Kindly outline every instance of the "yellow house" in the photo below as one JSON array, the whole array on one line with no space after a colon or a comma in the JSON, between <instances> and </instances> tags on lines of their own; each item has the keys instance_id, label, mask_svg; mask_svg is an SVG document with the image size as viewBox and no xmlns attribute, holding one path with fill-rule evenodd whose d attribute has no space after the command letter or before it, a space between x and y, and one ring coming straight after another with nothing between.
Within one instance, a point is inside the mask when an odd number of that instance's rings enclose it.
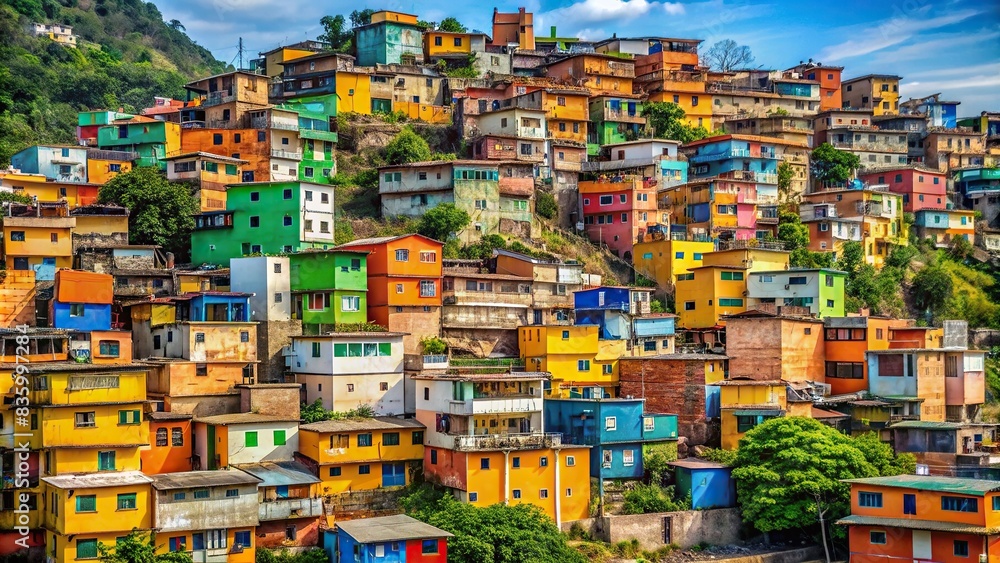
<instances>
[{"instance_id":1,"label":"yellow house","mask_svg":"<svg viewBox=\"0 0 1000 563\"><path fill-rule=\"evenodd\" d=\"M519 327L518 333L520 357L525 359L527 370L538 372L548 372L553 375L549 395L557 397L581 397L590 398L598 387L602 388L604 397L615 397L618 380L617 362L626 352L626 340L603 340L599 338L599 327L595 325L535 325Z\"/></svg>"},{"instance_id":2,"label":"yellow house","mask_svg":"<svg viewBox=\"0 0 1000 563\"><path fill-rule=\"evenodd\" d=\"M842 103L844 108L862 109L871 109L874 116L889 115L895 115L899 113L899 82L903 79L899 76L891 75L870 74L841 82Z\"/></svg>"},{"instance_id":3,"label":"yellow house","mask_svg":"<svg viewBox=\"0 0 1000 563\"><path fill-rule=\"evenodd\" d=\"M472 40L473 34L482 38L481 34L460 33L437 30L424 31L423 37L424 41L424 52L426 58L437 57L451 57L465 55L470 55L472 52ZM485 48L485 40L483 43Z\"/></svg>"},{"instance_id":4,"label":"yellow house","mask_svg":"<svg viewBox=\"0 0 1000 563\"><path fill-rule=\"evenodd\" d=\"M43 174L6 173L0 175L0 187L15 193L37 198L38 201L47 202L65 201L71 208L96 203L100 185L95 183L49 181Z\"/></svg>"},{"instance_id":5,"label":"yellow house","mask_svg":"<svg viewBox=\"0 0 1000 563\"><path fill-rule=\"evenodd\" d=\"M789 253L785 251L768 250L757 248L737 248L702 254L702 266L689 269L688 273L677 277L675 299L679 327L690 329L716 327L724 324L720 317L745 311L747 300L747 276L756 271L783 270L788 268Z\"/></svg>"},{"instance_id":6,"label":"yellow house","mask_svg":"<svg viewBox=\"0 0 1000 563\"><path fill-rule=\"evenodd\" d=\"M567 87L549 88L542 91L542 106L545 112L548 136L555 139L585 144L587 140L588 127L590 116L588 91L583 89L577 90Z\"/></svg>"},{"instance_id":7,"label":"yellow house","mask_svg":"<svg viewBox=\"0 0 1000 563\"><path fill-rule=\"evenodd\" d=\"M651 240L637 243L633 246L633 260L636 270L662 287L669 287L675 284L679 275L689 274L693 268L702 266L703 256L714 251L714 243L697 241L673 240L672 239Z\"/></svg>"},{"instance_id":8,"label":"yellow house","mask_svg":"<svg viewBox=\"0 0 1000 563\"><path fill-rule=\"evenodd\" d=\"M133 162L137 155L133 153L119 151L93 150L88 150L87 161L87 179L91 184L102 185L119 174L130 172L133 167Z\"/></svg>"},{"instance_id":9,"label":"yellow house","mask_svg":"<svg viewBox=\"0 0 1000 563\"><path fill-rule=\"evenodd\" d=\"M65 203L40 203L32 208L21 204L11 204L5 211L3 219L3 255L8 269L17 270L36 270L36 278L40 280L52 280L56 269L72 267L73 257L72 234L76 224L76 218L69 216L69 211Z\"/></svg>"},{"instance_id":10,"label":"yellow house","mask_svg":"<svg viewBox=\"0 0 1000 563\"><path fill-rule=\"evenodd\" d=\"M372 114L371 89L371 74L354 70L337 70L335 77L335 84L337 96L337 113L351 113Z\"/></svg>"},{"instance_id":11,"label":"yellow house","mask_svg":"<svg viewBox=\"0 0 1000 563\"><path fill-rule=\"evenodd\" d=\"M787 384L781 380L762 381L734 379L714 382L720 387L721 429L721 448L731 450L737 448L739 440L750 430L767 419L783 416L787 410L786 391Z\"/></svg>"},{"instance_id":12,"label":"yellow house","mask_svg":"<svg viewBox=\"0 0 1000 563\"><path fill-rule=\"evenodd\" d=\"M98 544L114 545L117 538L126 535L133 530L149 530L152 526L152 504L150 496L152 479L137 471L114 472L44 477L45 504L44 525L46 532L46 554L52 563L65 563L88 559L96 559L98 555Z\"/></svg>"},{"instance_id":13,"label":"yellow house","mask_svg":"<svg viewBox=\"0 0 1000 563\"><path fill-rule=\"evenodd\" d=\"M424 457L424 425L415 420L380 417L368 419L333 420L301 425L299 431L299 453L316 463L321 483L320 487L322 495L333 495L355 491L393 488L409 485Z\"/></svg>"},{"instance_id":14,"label":"yellow house","mask_svg":"<svg viewBox=\"0 0 1000 563\"><path fill-rule=\"evenodd\" d=\"M281 76L284 69L283 64L292 60L312 55L322 50L322 45L317 42L305 41L291 45L279 47L268 52L260 53L261 58L256 61L258 72L263 71L263 73L272 79Z\"/></svg>"},{"instance_id":15,"label":"yellow house","mask_svg":"<svg viewBox=\"0 0 1000 563\"><path fill-rule=\"evenodd\" d=\"M47 362L33 365L31 371L31 391L29 395L34 411L30 416L31 436L29 440L32 450L41 450L40 475L56 475L105 471L136 471L140 469L139 449L149 444L148 422L142 417L146 397L146 366L134 365L79 364L74 362Z\"/></svg>"}]
</instances>

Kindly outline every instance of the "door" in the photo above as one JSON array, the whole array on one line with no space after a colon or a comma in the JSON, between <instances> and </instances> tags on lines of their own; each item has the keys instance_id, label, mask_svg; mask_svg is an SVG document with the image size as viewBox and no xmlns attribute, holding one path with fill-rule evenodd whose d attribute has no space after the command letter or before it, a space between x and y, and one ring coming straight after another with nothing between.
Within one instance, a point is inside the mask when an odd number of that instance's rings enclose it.
<instances>
[{"instance_id":1,"label":"door","mask_svg":"<svg viewBox=\"0 0 1000 563\"><path fill-rule=\"evenodd\" d=\"M192 547L194 551L199 551L205 549L205 537L203 532L196 532L192 534Z\"/></svg>"},{"instance_id":2,"label":"door","mask_svg":"<svg viewBox=\"0 0 1000 563\"><path fill-rule=\"evenodd\" d=\"M29 265L28 258L22 257L15 257L13 263L13 270L28 270L30 269Z\"/></svg>"},{"instance_id":3,"label":"door","mask_svg":"<svg viewBox=\"0 0 1000 563\"><path fill-rule=\"evenodd\" d=\"M218 469L216 461L216 457L215 453L216 449L215 429L213 425L208 425L207 428L206 444L207 448L208 466L208 470L214 470Z\"/></svg>"},{"instance_id":4,"label":"door","mask_svg":"<svg viewBox=\"0 0 1000 563\"><path fill-rule=\"evenodd\" d=\"M931 539L931 532L920 530L912 530L913 556L913 560L930 560L932 556Z\"/></svg>"},{"instance_id":5,"label":"door","mask_svg":"<svg viewBox=\"0 0 1000 563\"><path fill-rule=\"evenodd\" d=\"M663 535L663 544L668 545L672 543L671 538L671 531L672 517L662 517Z\"/></svg>"}]
</instances>

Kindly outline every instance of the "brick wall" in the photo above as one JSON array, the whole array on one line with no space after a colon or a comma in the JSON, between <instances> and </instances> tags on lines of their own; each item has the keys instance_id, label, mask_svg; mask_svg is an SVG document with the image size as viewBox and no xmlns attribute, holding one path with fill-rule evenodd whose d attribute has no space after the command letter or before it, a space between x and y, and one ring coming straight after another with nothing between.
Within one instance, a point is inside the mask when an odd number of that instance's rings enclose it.
<instances>
[{"instance_id":1,"label":"brick wall","mask_svg":"<svg viewBox=\"0 0 1000 563\"><path fill-rule=\"evenodd\" d=\"M624 358L619 362L620 384L620 395L646 399L645 411L651 413L673 413L678 415L678 434L687 438L689 444L706 444L714 432L705 415L706 406L705 387L705 362L701 360L642 358Z\"/></svg>"}]
</instances>

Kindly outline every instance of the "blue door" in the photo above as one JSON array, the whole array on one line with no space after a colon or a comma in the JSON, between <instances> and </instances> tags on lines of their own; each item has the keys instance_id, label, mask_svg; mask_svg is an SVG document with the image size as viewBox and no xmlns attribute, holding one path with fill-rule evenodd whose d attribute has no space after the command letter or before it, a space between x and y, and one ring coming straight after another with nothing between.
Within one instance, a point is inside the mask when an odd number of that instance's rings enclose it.
<instances>
[{"instance_id":1,"label":"blue door","mask_svg":"<svg viewBox=\"0 0 1000 563\"><path fill-rule=\"evenodd\" d=\"M382 487L403 486L405 485L405 464L401 463L391 464L393 463L382 463Z\"/></svg>"}]
</instances>

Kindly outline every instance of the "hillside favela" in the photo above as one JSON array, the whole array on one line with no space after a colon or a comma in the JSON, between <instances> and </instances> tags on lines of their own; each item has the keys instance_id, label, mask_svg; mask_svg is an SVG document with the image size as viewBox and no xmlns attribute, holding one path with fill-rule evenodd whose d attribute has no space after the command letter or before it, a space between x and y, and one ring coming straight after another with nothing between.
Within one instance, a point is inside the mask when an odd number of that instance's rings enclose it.
<instances>
[{"instance_id":1,"label":"hillside favela","mask_svg":"<svg viewBox=\"0 0 1000 563\"><path fill-rule=\"evenodd\" d=\"M535 0L457 3L272 0L0 0L0 563L1000 563L1000 4L990 1L798 2L731 0Z\"/></svg>"}]
</instances>

